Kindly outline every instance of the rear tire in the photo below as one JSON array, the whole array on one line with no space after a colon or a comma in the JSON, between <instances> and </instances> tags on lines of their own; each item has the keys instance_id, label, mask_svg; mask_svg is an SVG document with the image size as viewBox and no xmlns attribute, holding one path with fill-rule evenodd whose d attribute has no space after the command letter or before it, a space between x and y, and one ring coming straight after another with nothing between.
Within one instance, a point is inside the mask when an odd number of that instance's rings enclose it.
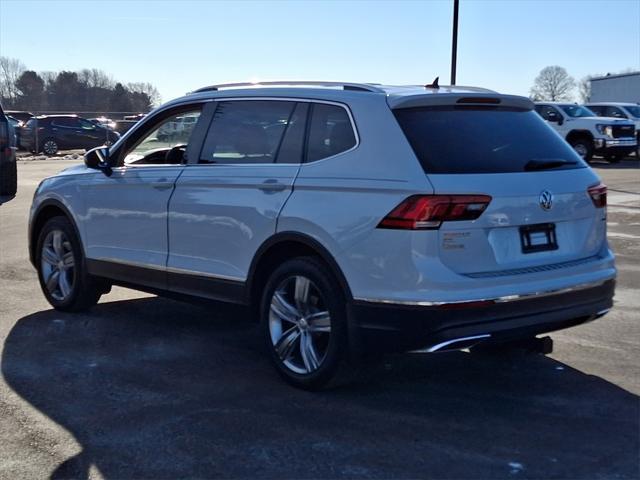
<instances>
[{"instance_id":1,"label":"rear tire","mask_svg":"<svg viewBox=\"0 0 640 480\"><path fill-rule=\"evenodd\" d=\"M586 162L591 162L593 155L593 146L592 141L587 138L576 138L569 142L572 147Z\"/></svg>"},{"instance_id":2,"label":"rear tire","mask_svg":"<svg viewBox=\"0 0 640 480\"><path fill-rule=\"evenodd\" d=\"M107 289L101 280L88 274L85 261L80 242L71 223L66 217L58 216L50 219L46 222L39 234L36 247L36 265L41 288L48 302L56 309L62 311L80 311L88 309L97 303L100 297Z\"/></svg>"},{"instance_id":3,"label":"rear tire","mask_svg":"<svg viewBox=\"0 0 640 480\"><path fill-rule=\"evenodd\" d=\"M17 193L17 162L13 161L0 165L0 195L13 196Z\"/></svg>"},{"instance_id":4,"label":"rear tire","mask_svg":"<svg viewBox=\"0 0 640 480\"><path fill-rule=\"evenodd\" d=\"M284 262L270 276L265 285L260 306L260 314L262 335L273 364L282 377L293 386L308 390L316 390L334 387L349 381L356 371L349 353L347 317L345 295L334 277L324 263L313 257L301 257Z\"/></svg>"},{"instance_id":5,"label":"rear tire","mask_svg":"<svg viewBox=\"0 0 640 480\"><path fill-rule=\"evenodd\" d=\"M49 155L54 155L58 152L59 148L59 147L56 141L52 138L48 138L43 141L41 150L46 154Z\"/></svg>"}]
</instances>

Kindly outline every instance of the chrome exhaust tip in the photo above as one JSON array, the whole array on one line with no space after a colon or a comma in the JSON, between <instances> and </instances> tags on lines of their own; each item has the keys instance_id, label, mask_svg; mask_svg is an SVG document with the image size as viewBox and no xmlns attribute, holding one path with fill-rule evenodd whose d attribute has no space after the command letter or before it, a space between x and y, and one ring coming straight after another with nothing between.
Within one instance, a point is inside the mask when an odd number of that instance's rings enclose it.
<instances>
[{"instance_id":1,"label":"chrome exhaust tip","mask_svg":"<svg viewBox=\"0 0 640 480\"><path fill-rule=\"evenodd\" d=\"M490 333L472 336L464 337L448 340L426 348L412 351L411 353L431 353L441 351L449 351L460 350L471 347L491 337Z\"/></svg>"}]
</instances>

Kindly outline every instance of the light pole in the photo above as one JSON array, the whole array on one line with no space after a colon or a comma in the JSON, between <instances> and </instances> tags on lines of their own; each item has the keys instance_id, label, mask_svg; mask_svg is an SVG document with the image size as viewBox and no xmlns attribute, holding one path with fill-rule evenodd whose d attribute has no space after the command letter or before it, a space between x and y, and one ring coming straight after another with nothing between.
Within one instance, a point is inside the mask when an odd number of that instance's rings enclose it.
<instances>
[{"instance_id":1,"label":"light pole","mask_svg":"<svg viewBox=\"0 0 640 480\"><path fill-rule=\"evenodd\" d=\"M456 73L457 51L458 22L459 0L454 0L453 24L452 43L451 73L451 85L456 85Z\"/></svg>"}]
</instances>

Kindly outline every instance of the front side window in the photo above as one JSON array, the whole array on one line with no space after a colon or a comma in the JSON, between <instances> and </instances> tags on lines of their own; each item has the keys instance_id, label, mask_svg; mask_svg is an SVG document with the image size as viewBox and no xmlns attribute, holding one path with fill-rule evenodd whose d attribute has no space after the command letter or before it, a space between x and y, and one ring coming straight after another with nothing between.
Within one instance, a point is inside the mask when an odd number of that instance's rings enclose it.
<instances>
[{"instance_id":1,"label":"front side window","mask_svg":"<svg viewBox=\"0 0 640 480\"><path fill-rule=\"evenodd\" d=\"M638 119L640 119L640 106L626 106L624 107L630 115Z\"/></svg>"},{"instance_id":2,"label":"front side window","mask_svg":"<svg viewBox=\"0 0 640 480\"><path fill-rule=\"evenodd\" d=\"M201 112L201 107L197 105L194 109L181 112L161 119L159 123L154 123L151 127L151 131L142 134L132 147L125 151L124 164L178 164L183 162L183 155L189 142L190 138Z\"/></svg>"},{"instance_id":3,"label":"front side window","mask_svg":"<svg viewBox=\"0 0 640 480\"><path fill-rule=\"evenodd\" d=\"M285 133L294 129L294 121L296 127L303 123L304 116L298 115L293 118L297 103L290 101L252 100L241 100L237 101L221 101L216 108L198 163L205 164L218 164L275 163L280 151L289 155L288 143L282 151L283 140Z\"/></svg>"},{"instance_id":4,"label":"front side window","mask_svg":"<svg viewBox=\"0 0 640 480\"><path fill-rule=\"evenodd\" d=\"M595 113L599 116L605 116L605 107L603 106L589 106L589 109Z\"/></svg>"},{"instance_id":5,"label":"front side window","mask_svg":"<svg viewBox=\"0 0 640 480\"><path fill-rule=\"evenodd\" d=\"M80 119L78 120L81 128L87 130L94 130L96 129L96 125L89 121L82 119Z\"/></svg>"},{"instance_id":6,"label":"front side window","mask_svg":"<svg viewBox=\"0 0 640 480\"><path fill-rule=\"evenodd\" d=\"M307 162L310 162L333 156L351 149L356 145L356 137L348 114L345 108L336 105L315 103L312 107L312 111L309 132L307 151Z\"/></svg>"},{"instance_id":7,"label":"front side window","mask_svg":"<svg viewBox=\"0 0 640 480\"><path fill-rule=\"evenodd\" d=\"M584 107L577 105L562 105L561 107L564 112L570 117L575 118L588 117L592 117L596 116L592 111Z\"/></svg>"}]
</instances>

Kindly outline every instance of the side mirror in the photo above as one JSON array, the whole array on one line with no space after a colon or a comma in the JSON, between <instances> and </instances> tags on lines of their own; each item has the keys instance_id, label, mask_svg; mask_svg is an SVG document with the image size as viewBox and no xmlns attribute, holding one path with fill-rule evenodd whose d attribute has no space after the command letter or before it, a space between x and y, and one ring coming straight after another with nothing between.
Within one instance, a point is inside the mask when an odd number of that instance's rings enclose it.
<instances>
[{"instance_id":1,"label":"side mirror","mask_svg":"<svg viewBox=\"0 0 640 480\"><path fill-rule=\"evenodd\" d=\"M85 165L89 168L100 170L106 175L109 176L112 174L112 170L111 165L109 159L109 148L105 146L100 146L102 147L97 147L86 152L84 156L84 161Z\"/></svg>"}]
</instances>

